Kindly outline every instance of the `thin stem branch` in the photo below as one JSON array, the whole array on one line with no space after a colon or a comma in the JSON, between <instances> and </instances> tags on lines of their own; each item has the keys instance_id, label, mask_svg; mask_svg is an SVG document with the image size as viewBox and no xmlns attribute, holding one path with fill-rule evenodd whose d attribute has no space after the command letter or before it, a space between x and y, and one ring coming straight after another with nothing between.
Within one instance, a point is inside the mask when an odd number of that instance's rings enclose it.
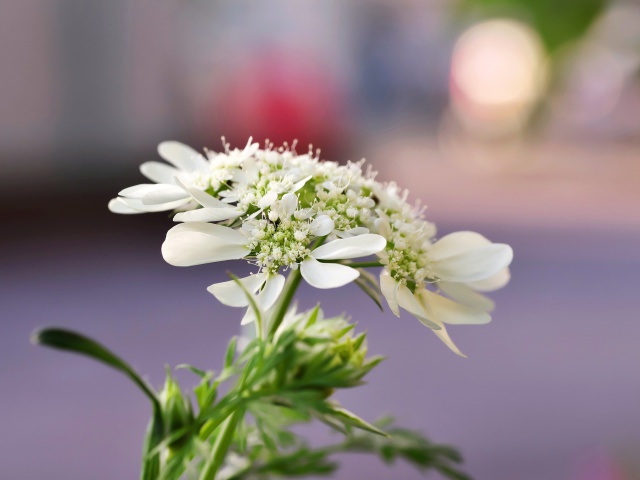
<instances>
[{"instance_id":1,"label":"thin stem branch","mask_svg":"<svg viewBox=\"0 0 640 480\"><path fill-rule=\"evenodd\" d=\"M214 442L212 454L200 477L200 480L214 480L217 472L224 461L226 454L231 443L238 423L243 414L242 409L240 407L234 411L232 415L226 419L219 434Z\"/></svg>"},{"instance_id":2,"label":"thin stem branch","mask_svg":"<svg viewBox=\"0 0 640 480\"><path fill-rule=\"evenodd\" d=\"M373 268L382 267L384 266L381 262L377 261L370 261L368 262L354 262L346 265L353 267L351 268Z\"/></svg>"},{"instance_id":3,"label":"thin stem branch","mask_svg":"<svg viewBox=\"0 0 640 480\"><path fill-rule=\"evenodd\" d=\"M274 313L272 316L269 328L269 338L273 337L277 329L282 322L302 278L299 267L298 269L292 270L287 279L282 293L274 309Z\"/></svg>"}]
</instances>

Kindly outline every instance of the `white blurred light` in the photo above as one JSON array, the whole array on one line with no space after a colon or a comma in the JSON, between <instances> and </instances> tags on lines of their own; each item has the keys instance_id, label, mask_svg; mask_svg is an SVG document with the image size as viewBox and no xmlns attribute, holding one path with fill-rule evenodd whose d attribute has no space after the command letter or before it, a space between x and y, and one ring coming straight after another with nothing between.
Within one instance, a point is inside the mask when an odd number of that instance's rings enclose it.
<instances>
[{"instance_id":1,"label":"white blurred light","mask_svg":"<svg viewBox=\"0 0 640 480\"><path fill-rule=\"evenodd\" d=\"M544 87L546 75L546 65L544 52L538 36L532 29L522 23L511 20L491 20L473 26L460 37L454 49L451 74L453 107L456 113L466 125L496 132L508 131L522 126Z\"/></svg>"}]
</instances>

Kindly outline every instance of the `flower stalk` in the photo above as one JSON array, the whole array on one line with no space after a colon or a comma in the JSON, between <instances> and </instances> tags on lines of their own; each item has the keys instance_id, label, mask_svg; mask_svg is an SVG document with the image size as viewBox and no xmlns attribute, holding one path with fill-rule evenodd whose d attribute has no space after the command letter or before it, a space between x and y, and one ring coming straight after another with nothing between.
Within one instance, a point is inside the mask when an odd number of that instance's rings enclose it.
<instances>
[{"instance_id":1,"label":"flower stalk","mask_svg":"<svg viewBox=\"0 0 640 480\"><path fill-rule=\"evenodd\" d=\"M302 279L302 276L298 268L290 272L287 278L282 295L274 307L274 312L269 323L269 338L273 338L276 332L283 320L287 311L289 308Z\"/></svg>"}]
</instances>

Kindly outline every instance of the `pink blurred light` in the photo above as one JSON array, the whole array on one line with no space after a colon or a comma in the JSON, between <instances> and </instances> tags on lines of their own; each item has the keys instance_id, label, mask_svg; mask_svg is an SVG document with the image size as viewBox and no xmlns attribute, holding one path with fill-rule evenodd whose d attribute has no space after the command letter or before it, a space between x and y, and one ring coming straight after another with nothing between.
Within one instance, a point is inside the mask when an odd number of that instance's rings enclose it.
<instances>
[{"instance_id":1,"label":"pink blurred light","mask_svg":"<svg viewBox=\"0 0 640 480\"><path fill-rule=\"evenodd\" d=\"M277 145L297 139L303 150L311 142L326 149L341 142L347 124L344 106L341 101L342 96L338 84L322 66L312 58L276 50L256 58L250 58L236 64L236 68L227 72L225 82L212 88L214 92L204 123L209 130L214 125L233 143L244 143L249 136L260 142L268 138Z\"/></svg>"}]
</instances>

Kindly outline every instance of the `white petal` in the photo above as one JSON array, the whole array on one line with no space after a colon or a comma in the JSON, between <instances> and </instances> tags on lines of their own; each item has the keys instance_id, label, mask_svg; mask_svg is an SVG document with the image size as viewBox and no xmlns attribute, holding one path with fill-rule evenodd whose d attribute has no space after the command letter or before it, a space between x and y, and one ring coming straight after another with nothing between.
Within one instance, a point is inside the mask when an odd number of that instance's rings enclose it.
<instances>
[{"instance_id":1,"label":"white petal","mask_svg":"<svg viewBox=\"0 0 640 480\"><path fill-rule=\"evenodd\" d=\"M317 259L324 259L328 260L337 259L348 259L366 256L376 253L384 249L386 245L386 240L382 236L375 234L363 234L355 237L335 240L327 244L323 245L312 251L311 255Z\"/></svg>"},{"instance_id":2,"label":"white petal","mask_svg":"<svg viewBox=\"0 0 640 480\"><path fill-rule=\"evenodd\" d=\"M274 305L283 289L285 282L284 276L277 274L268 278L264 287L256 297L256 302L260 311L264 312L271 308ZM241 325L245 325L254 321L255 321L255 313L252 307L249 307L242 320L241 321Z\"/></svg>"},{"instance_id":3,"label":"white petal","mask_svg":"<svg viewBox=\"0 0 640 480\"><path fill-rule=\"evenodd\" d=\"M169 165L154 161L150 161L142 164L140 167L140 172L150 180L156 183L162 183L169 184L173 183L173 179L179 170Z\"/></svg>"},{"instance_id":4,"label":"white petal","mask_svg":"<svg viewBox=\"0 0 640 480\"><path fill-rule=\"evenodd\" d=\"M135 198L121 198L122 202L132 209L138 210L142 212L157 212L169 210L173 210L182 206L189 203L189 198L174 201L166 203L154 205L147 205L143 203L141 199Z\"/></svg>"},{"instance_id":5,"label":"white petal","mask_svg":"<svg viewBox=\"0 0 640 480\"><path fill-rule=\"evenodd\" d=\"M285 277L280 274L270 275L265 285L258 295L258 302L263 311L267 311L276 303L283 289L285 282Z\"/></svg>"},{"instance_id":6,"label":"white petal","mask_svg":"<svg viewBox=\"0 0 640 480\"><path fill-rule=\"evenodd\" d=\"M340 232L336 232L336 236L340 238L348 238L369 233L369 229L368 229L364 227L355 227L355 228L347 230Z\"/></svg>"},{"instance_id":7,"label":"white petal","mask_svg":"<svg viewBox=\"0 0 640 480\"><path fill-rule=\"evenodd\" d=\"M119 195L129 198L136 198L140 199L147 193L157 186L157 184L139 184L124 189L119 192Z\"/></svg>"},{"instance_id":8,"label":"white petal","mask_svg":"<svg viewBox=\"0 0 640 480\"><path fill-rule=\"evenodd\" d=\"M242 158L243 157L248 157L254 154L259 148L259 143L252 143L253 139L252 137L249 137L248 141L245 147L241 153Z\"/></svg>"},{"instance_id":9,"label":"white petal","mask_svg":"<svg viewBox=\"0 0 640 480\"><path fill-rule=\"evenodd\" d=\"M226 207L228 208L204 208L188 211L178 213L173 218L174 221L179 222L214 222L232 219L242 215L244 212L235 208Z\"/></svg>"},{"instance_id":10,"label":"white petal","mask_svg":"<svg viewBox=\"0 0 640 480\"><path fill-rule=\"evenodd\" d=\"M443 237L433 244L429 251L429 257L433 260L440 260L455 255L471 251L477 248L486 246L493 243L480 234L475 232L467 231L461 231L449 234Z\"/></svg>"},{"instance_id":11,"label":"white petal","mask_svg":"<svg viewBox=\"0 0 640 480\"><path fill-rule=\"evenodd\" d=\"M495 308L495 304L489 297L485 296L470 288L467 284L446 282L438 282L437 285L440 289L455 301L464 305L487 312L491 312Z\"/></svg>"},{"instance_id":12,"label":"white petal","mask_svg":"<svg viewBox=\"0 0 640 480\"><path fill-rule=\"evenodd\" d=\"M147 190L141 198L143 204L148 205L156 205L168 203L181 200L188 198L187 194L183 189L176 185L158 184Z\"/></svg>"},{"instance_id":13,"label":"white petal","mask_svg":"<svg viewBox=\"0 0 640 480\"><path fill-rule=\"evenodd\" d=\"M245 314L241 320L240 325L243 326L247 325L255 321L256 318L255 313L252 306L250 306L245 313Z\"/></svg>"},{"instance_id":14,"label":"white petal","mask_svg":"<svg viewBox=\"0 0 640 480\"><path fill-rule=\"evenodd\" d=\"M379 234L380 234L386 238L389 238L391 235L391 228L389 222L386 218L379 218L375 220L374 224Z\"/></svg>"},{"instance_id":15,"label":"white petal","mask_svg":"<svg viewBox=\"0 0 640 480\"><path fill-rule=\"evenodd\" d=\"M108 207L111 212L119 214L137 214L144 213L144 211L135 209L131 207L124 202L122 198L118 197L113 199L109 201Z\"/></svg>"},{"instance_id":16,"label":"white petal","mask_svg":"<svg viewBox=\"0 0 640 480\"><path fill-rule=\"evenodd\" d=\"M228 205L216 198L210 195L206 192L196 188L190 185L176 176L173 180L183 191L192 196L198 203L204 207L227 207Z\"/></svg>"},{"instance_id":17,"label":"white petal","mask_svg":"<svg viewBox=\"0 0 640 480\"><path fill-rule=\"evenodd\" d=\"M505 286L510 280L510 270L506 268L491 276L482 280L467 283L467 286L475 290L483 292L487 292L496 290L501 288Z\"/></svg>"},{"instance_id":18,"label":"white petal","mask_svg":"<svg viewBox=\"0 0 640 480\"><path fill-rule=\"evenodd\" d=\"M291 189L291 192L295 192L299 190L304 187L304 185L313 177L311 176L307 176L293 185Z\"/></svg>"},{"instance_id":19,"label":"white petal","mask_svg":"<svg viewBox=\"0 0 640 480\"><path fill-rule=\"evenodd\" d=\"M432 261L430 265L431 271L439 278L446 281L459 282L472 282L485 279L494 275L505 268L511 263L513 256L513 252L510 246L505 244L492 244L481 247L436 261Z\"/></svg>"},{"instance_id":20,"label":"white petal","mask_svg":"<svg viewBox=\"0 0 640 480\"><path fill-rule=\"evenodd\" d=\"M175 234L166 238L162 246L162 255L166 262L175 266L191 266L209 263L242 258L248 254L250 250L242 245L229 244L219 240L211 236L195 232L184 232Z\"/></svg>"},{"instance_id":21,"label":"white petal","mask_svg":"<svg viewBox=\"0 0 640 480\"><path fill-rule=\"evenodd\" d=\"M298 203L298 199L296 195L292 193L286 193L280 201L280 208L281 218L288 218L292 216L295 211L297 207Z\"/></svg>"},{"instance_id":22,"label":"white petal","mask_svg":"<svg viewBox=\"0 0 640 480\"><path fill-rule=\"evenodd\" d=\"M467 358L467 356L461 352L451 339L446 329L443 325L441 330L434 330L434 332L440 339L446 345L455 353L463 358Z\"/></svg>"},{"instance_id":23,"label":"white petal","mask_svg":"<svg viewBox=\"0 0 640 480\"><path fill-rule=\"evenodd\" d=\"M244 235L230 228L208 223L193 222L178 225L170 230L162 246L163 259L174 266L189 266L220 261L243 258L251 251L241 243L240 239L244 240Z\"/></svg>"},{"instance_id":24,"label":"white petal","mask_svg":"<svg viewBox=\"0 0 640 480\"><path fill-rule=\"evenodd\" d=\"M213 224L201 222L191 222L173 226L167 233L167 237L180 233L191 232L195 232L205 234L213 237L230 244L243 245L246 243L246 239L244 235L237 230L229 227Z\"/></svg>"},{"instance_id":25,"label":"white petal","mask_svg":"<svg viewBox=\"0 0 640 480\"><path fill-rule=\"evenodd\" d=\"M200 170L206 170L207 166L207 161L201 154L192 148L182 143L175 141L166 141L158 144L158 152L161 157L172 164L180 170L188 172Z\"/></svg>"},{"instance_id":26,"label":"white petal","mask_svg":"<svg viewBox=\"0 0 640 480\"><path fill-rule=\"evenodd\" d=\"M422 288L418 293L421 303L429 318L435 321L451 324L485 324L491 322L491 316L484 311L459 304L447 298Z\"/></svg>"},{"instance_id":27,"label":"white petal","mask_svg":"<svg viewBox=\"0 0 640 480\"><path fill-rule=\"evenodd\" d=\"M399 317L398 290L399 285L384 269L380 276L380 286L382 294L384 295L388 303L389 307L394 314Z\"/></svg>"},{"instance_id":28,"label":"white petal","mask_svg":"<svg viewBox=\"0 0 640 480\"><path fill-rule=\"evenodd\" d=\"M427 314L423 306L411 291L404 285L399 285L398 290L398 300L399 306L406 310L419 320L424 325L431 329L436 330L443 328L437 323L428 318Z\"/></svg>"},{"instance_id":29,"label":"white petal","mask_svg":"<svg viewBox=\"0 0 640 480\"><path fill-rule=\"evenodd\" d=\"M143 205L156 205L173 202L186 199L187 197L184 191L174 184L139 184L122 190L118 194L129 199L139 199Z\"/></svg>"},{"instance_id":30,"label":"white petal","mask_svg":"<svg viewBox=\"0 0 640 480\"><path fill-rule=\"evenodd\" d=\"M355 269L344 265L328 263L322 263L313 258L309 257L300 264L301 273L304 279L311 285L317 288L324 289L340 287L358 278L359 272Z\"/></svg>"},{"instance_id":31,"label":"white petal","mask_svg":"<svg viewBox=\"0 0 640 480\"><path fill-rule=\"evenodd\" d=\"M315 236L320 237L328 235L333 230L335 225L333 220L327 215L320 215L314 219L310 225L310 233Z\"/></svg>"},{"instance_id":32,"label":"white petal","mask_svg":"<svg viewBox=\"0 0 640 480\"><path fill-rule=\"evenodd\" d=\"M232 307L245 307L249 305L249 301L244 290L239 286L235 280L232 280L211 285L206 289L212 294L223 304ZM255 292L260 289L267 279L267 273L261 273L253 275L239 279L248 292Z\"/></svg>"},{"instance_id":33,"label":"white petal","mask_svg":"<svg viewBox=\"0 0 640 480\"><path fill-rule=\"evenodd\" d=\"M276 201L278 197L278 193L275 191L270 191L270 192L263 196L258 203L257 206L261 209L265 208L271 205Z\"/></svg>"}]
</instances>

